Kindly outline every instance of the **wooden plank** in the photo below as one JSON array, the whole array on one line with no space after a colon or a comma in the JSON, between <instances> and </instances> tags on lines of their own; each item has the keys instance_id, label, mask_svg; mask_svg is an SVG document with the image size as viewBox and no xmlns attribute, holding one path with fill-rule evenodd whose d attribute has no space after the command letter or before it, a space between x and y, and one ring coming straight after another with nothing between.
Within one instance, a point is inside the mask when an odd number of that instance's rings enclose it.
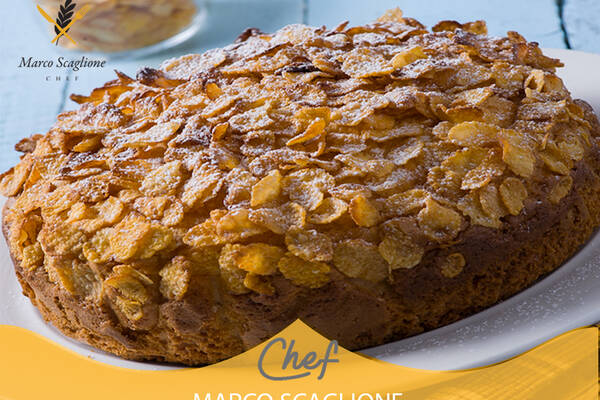
<instances>
[{"instance_id":1,"label":"wooden plank","mask_svg":"<svg viewBox=\"0 0 600 400\"><path fill-rule=\"evenodd\" d=\"M374 20L388 9L400 6L406 16L413 17L430 26L441 20L454 20L465 22L480 19L486 20L490 34L504 36L508 30L515 30L519 32L531 41L537 41L544 47L561 48L565 47L560 26L560 20L555 0L454 0L450 1L438 0L419 0L415 1L381 0L376 1L354 0L308 0L308 23L314 25L325 25L332 27L344 20L348 20L353 24L363 24Z\"/></svg>"},{"instance_id":2,"label":"wooden plank","mask_svg":"<svg viewBox=\"0 0 600 400\"><path fill-rule=\"evenodd\" d=\"M598 23L600 16L600 1L596 0L564 0L563 16L563 20L571 48L584 51L600 53L600 24Z\"/></svg>"}]
</instances>

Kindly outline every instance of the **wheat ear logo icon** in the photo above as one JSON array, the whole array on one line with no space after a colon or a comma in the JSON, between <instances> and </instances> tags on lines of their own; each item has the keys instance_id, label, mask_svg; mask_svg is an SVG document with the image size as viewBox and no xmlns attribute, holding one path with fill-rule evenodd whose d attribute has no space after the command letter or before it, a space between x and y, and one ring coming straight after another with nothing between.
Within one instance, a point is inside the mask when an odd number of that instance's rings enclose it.
<instances>
[{"instance_id":1,"label":"wheat ear logo icon","mask_svg":"<svg viewBox=\"0 0 600 400\"><path fill-rule=\"evenodd\" d=\"M68 39L75 45L77 45L75 41L68 33L72 25L78 20L82 19L89 10L90 6L86 4L79 10L75 12L76 3L72 0L65 0L64 4L60 5L58 14L56 20L55 20L45 11L38 5L37 8L41 15L50 23L54 25L54 32L57 34L51 42L58 45L60 38L64 36Z\"/></svg>"},{"instance_id":2,"label":"wheat ear logo icon","mask_svg":"<svg viewBox=\"0 0 600 400\"><path fill-rule=\"evenodd\" d=\"M58 15L56 19L54 29L55 33L59 36L55 43L58 45L60 39L61 29L63 27L65 35L69 31L70 27L68 29L67 26L71 23L74 12L76 5L72 0L66 0L64 4L60 5Z\"/></svg>"}]
</instances>

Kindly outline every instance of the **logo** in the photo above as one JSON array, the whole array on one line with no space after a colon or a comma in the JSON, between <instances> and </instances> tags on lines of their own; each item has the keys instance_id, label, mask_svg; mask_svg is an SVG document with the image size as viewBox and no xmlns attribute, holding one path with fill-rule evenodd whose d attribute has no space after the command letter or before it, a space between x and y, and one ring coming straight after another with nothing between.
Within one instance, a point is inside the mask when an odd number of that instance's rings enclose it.
<instances>
[{"instance_id":1,"label":"logo","mask_svg":"<svg viewBox=\"0 0 600 400\"><path fill-rule=\"evenodd\" d=\"M54 69L54 73L43 75L46 82L78 81L78 76L76 73L83 69L88 70L100 68L104 68L107 62L105 59L91 59L83 55L77 59L73 59L69 57L60 56L55 59L47 58L37 58L33 55L21 56L17 64L17 68L24 69L37 69L50 71ZM92 6L85 4L76 11L77 5L73 0L65 0L59 6L56 19L53 19L48 12L39 5L37 5L37 9L44 19L52 25L55 35L50 42L58 45L60 40L69 40L75 47L77 44L72 36L78 37L71 32L72 25L82 19L88 13ZM57 1L58 4L64 0Z\"/></svg>"},{"instance_id":2,"label":"logo","mask_svg":"<svg viewBox=\"0 0 600 400\"><path fill-rule=\"evenodd\" d=\"M318 358L317 352L313 351L309 352L301 358L300 354L294 350L295 340L291 340L288 345L286 339L279 337L268 342L261 353L258 362L258 369L262 376L270 380L278 381L291 380L306 377L312 374L312 370L318 370L319 374L317 378L319 381L324 377L327 367L331 363L340 363L339 359L332 358L332 355L338 353L338 343L334 340L330 341L322 358ZM269 353L281 358L281 372L277 374L265 371L265 358ZM291 372L285 372L291 367Z\"/></svg>"},{"instance_id":3,"label":"logo","mask_svg":"<svg viewBox=\"0 0 600 400\"><path fill-rule=\"evenodd\" d=\"M91 6L86 4L79 10L75 12L76 3L71 0L65 0L65 3L60 5L57 17L55 21L40 5L36 5L39 12L49 23L54 25L54 31L56 35L51 42L58 46L59 41L63 36L71 41L75 45L77 45L75 41L68 33L73 24L85 16Z\"/></svg>"}]
</instances>

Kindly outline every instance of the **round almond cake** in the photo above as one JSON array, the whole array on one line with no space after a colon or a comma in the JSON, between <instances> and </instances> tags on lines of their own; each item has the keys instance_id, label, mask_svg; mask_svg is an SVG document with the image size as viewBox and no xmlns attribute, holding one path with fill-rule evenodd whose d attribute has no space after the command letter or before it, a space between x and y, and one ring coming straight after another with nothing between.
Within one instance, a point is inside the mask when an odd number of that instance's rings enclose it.
<instances>
[{"instance_id":1,"label":"round almond cake","mask_svg":"<svg viewBox=\"0 0 600 400\"><path fill-rule=\"evenodd\" d=\"M24 153L19 163L1 177L2 192L8 197L3 216L3 228L23 291L46 319L66 335L125 358L174 362L192 365L213 363L240 353L265 340L299 318L325 336L352 350L382 344L448 324L508 298L558 267L584 244L600 223L599 123L588 103L573 99L554 69L563 65L514 31L501 38L488 37L485 24L442 21L430 30L394 9L370 25L349 27L344 23L332 30L292 24L271 35L249 28L231 46L167 61L158 69L143 68L134 79L122 73L87 96L73 95L80 109L62 113L48 133L21 140L15 148Z\"/></svg>"}]
</instances>

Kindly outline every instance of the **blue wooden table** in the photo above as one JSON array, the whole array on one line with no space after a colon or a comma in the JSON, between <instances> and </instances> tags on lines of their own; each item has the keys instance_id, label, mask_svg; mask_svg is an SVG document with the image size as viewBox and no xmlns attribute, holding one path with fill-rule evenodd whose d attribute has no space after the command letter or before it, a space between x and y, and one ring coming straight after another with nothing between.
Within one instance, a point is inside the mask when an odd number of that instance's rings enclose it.
<instances>
[{"instance_id":1,"label":"blue wooden table","mask_svg":"<svg viewBox=\"0 0 600 400\"><path fill-rule=\"evenodd\" d=\"M0 170L5 170L16 162L18 154L11 149L18 139L36 133L44 133L50 128L58 113L76 107L67 97L72 93L88 94L91 89L114 77L114 69L133 75L140 66L156 66L164 59L192 52L200 52L229 43L245 28L252 26L268 32L290 23L334 26L347 19L352 24L364 24L376 18L389 8L401 7L406 15L417 19L429 26L442 19L454 19L462 22L479 19L487 20L490 35L503 35L509 30L517 30L529 40L539 42L542 47L579 49L585 51L600 52L600 28L597 21L600 16L600 0L290 0L209 0L208 16L202 30L193 39L171 50L136 60L109 60L104 69L76 72L53 69L46 70L17 68L21 57L56 58L56 51L49 41L41 20L31 0L19 0L3 7L3 21L0 27L0 64Z\"/></svg>"}]
</instances>

